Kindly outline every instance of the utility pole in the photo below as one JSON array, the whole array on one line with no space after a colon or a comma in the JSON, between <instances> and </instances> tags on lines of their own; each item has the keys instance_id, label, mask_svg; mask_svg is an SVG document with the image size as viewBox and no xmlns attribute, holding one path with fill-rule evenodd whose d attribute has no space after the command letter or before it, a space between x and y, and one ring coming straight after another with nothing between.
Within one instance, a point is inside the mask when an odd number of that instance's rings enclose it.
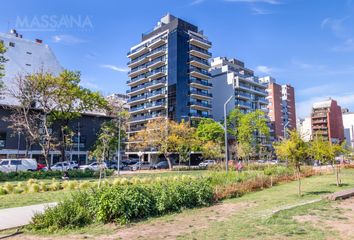
<instances>
[{"instance_id":1,"label":"utility pole","mask_svg":"<svg viewBox=\"0 0 354 240\"><path fill-rule=\"evenodd\" d=\"M225 158L226 170L226 174L228 174L228 143L227 125L227 104L234 98L233 94L232 96L230 96L224 104L224 126L225 142Z\"/></svg>"}]
</instances>

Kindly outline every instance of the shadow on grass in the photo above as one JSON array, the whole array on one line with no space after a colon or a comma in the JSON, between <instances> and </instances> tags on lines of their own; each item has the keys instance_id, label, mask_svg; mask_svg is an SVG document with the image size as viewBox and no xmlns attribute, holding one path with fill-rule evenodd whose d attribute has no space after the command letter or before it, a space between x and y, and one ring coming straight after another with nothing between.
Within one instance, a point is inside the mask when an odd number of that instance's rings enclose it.
<instances>
[{"instance_id":1,"label":"shadow on grass","mask_svg":"<svg viewBox=\"0 0 354 240\"><path fill-rule=\"evenodd\" d=\"M341 187L345 187L350 185L346 183L342 183L338 186ZM334 186L337 187L337 184L336 183L332 183L331 185L330 183L330 186Z\"/></svg>"},{"instance_id":2,"label":"shadow on grass","mask_svg":"<svg viewBox=\"0 0 354 240\"><path fill-rule=\"evenodd\" d=\"M304 195L316 195L329 194L334 192L332 191L330 191L326 190L324 191L312 191L304 193Z\"/></svg>"}]
</instances>

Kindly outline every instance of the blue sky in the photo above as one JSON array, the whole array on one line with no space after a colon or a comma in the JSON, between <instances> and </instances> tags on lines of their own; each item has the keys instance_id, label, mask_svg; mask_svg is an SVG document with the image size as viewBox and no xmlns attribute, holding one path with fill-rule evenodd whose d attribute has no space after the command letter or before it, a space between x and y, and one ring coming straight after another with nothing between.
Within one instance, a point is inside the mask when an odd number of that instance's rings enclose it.
<instances>
[{"instance_id":1,"label":"blue sky","mask_svg":"<svg viewBox=\"0 0 354 240\"><path fill-rule=\"evenodd\" d=\"M338 100L339 104L354 111L354 0L165 0L135 1L93 0L89 1L79 0L44 1L34 0L12 0L2 2L2 11L0 17L0 32L6 32L8 28L20 28L25 38L40 38L50 45L60 62L65 68L81 71L83 85L106 94L117 92L125 92L127 79L126 54L131 46L139 43L141 34L150 30L162 16L168 12L198 26L213 43L211 51L214 57L219 56L235 57L243 61L260 76L271 75L280 83L289 83L295 87L298 115L304 118L309 112L313 102L330 97ZM43 17L54 18L55 27L44 25ZM68 25L67 19L74 21L73 25Z\"/></svg>"}]
</instances>

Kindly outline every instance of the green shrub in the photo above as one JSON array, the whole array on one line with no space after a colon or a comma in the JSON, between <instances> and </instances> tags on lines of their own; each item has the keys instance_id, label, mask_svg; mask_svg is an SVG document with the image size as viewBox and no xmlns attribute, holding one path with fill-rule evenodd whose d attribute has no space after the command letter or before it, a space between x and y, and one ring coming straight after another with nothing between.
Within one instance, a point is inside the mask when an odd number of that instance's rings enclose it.
<instances>
[{"instance_id":1,"label":"green shrub","mask_svg":"<svg viewBox=\"0 0 354 240\"><path fill-rule=\"evenodd\" d=\"M82 181L81 183L80 181L79 188L80 189L87 189L91 187L91 185L89 181Z\"/></svg>"},{"instance_id":2,"label":"green shrub","mask_svg":"<svg viewBox=\"0 0 354 240\"><path fill-rule=\"evenodd\" d=\"M12 193L14 189L14 185L10 183L5 183L3 187L7 192L8 193Z\"/></svg>"},{"instance_id":3,"label":"green shrub","mask_svg":"<svg viewBox=\"0 0 354 240\"><path fill-rule=\"evenodd\" d=\"M17 187L14 188L12 193L19 194L23 193L24 192L25 192L23 188Z\"/></svg>"},{"instance_id":4,"label":"green shrub","mask_svg":"<svg viewBox=\"0 0 354 240\"><path fill-rule=\"evenodd\" d=\"M32 183L34 184L31 184L29 188L29 192L34 193L40 192L40 185L36 183Z\"/></svg>"},{"instance_id":5,"label":"green shrub","mask_svg":"<svg viewBox=\"0 0 354 240\"><path fill-rule=\"evenodd\" d=\"M7 193L7 192L4 188L0 187L0 195L6 195Z\"/></svg>"},{"instance_id":6,"label":"green shrub","mask_svg":"<svg viewBox=\"0 0 354 240\"><path fill-rule=\"evenodd\" d=\"M88 198L88 194L83 192L72 195L72 198L65 200L54 207L47 209L44 214L36 214L32 219L32 223L27 227L31 230L45 230L49 232L54 232L60 229L65 228L75 228L84 226L93 222L93 215L90 210L91 208L89 204Z\"/></svg>"},{"instance_id":7,"label":"green shrub","mask_svg":"<svg viewBox=\"0 0 354 240\"><path fill-rule=\"evenodd\" d=\"M39 184L40 188L40 190L44 192L49 190L49 189L48 185L44 182L40 182Z\"/></svg>"},{"instance_id":8,"label":"green shrub","mask_svg":"<svg viewBox=\"0 0 354 240\"><path fill-rule=\"evenodd\" d=\"M52 191L57 191L61 189L61 184L60 183L56 181L52 181L52 182L49 187L51 190Z\"/></svg>"}]
</instances>

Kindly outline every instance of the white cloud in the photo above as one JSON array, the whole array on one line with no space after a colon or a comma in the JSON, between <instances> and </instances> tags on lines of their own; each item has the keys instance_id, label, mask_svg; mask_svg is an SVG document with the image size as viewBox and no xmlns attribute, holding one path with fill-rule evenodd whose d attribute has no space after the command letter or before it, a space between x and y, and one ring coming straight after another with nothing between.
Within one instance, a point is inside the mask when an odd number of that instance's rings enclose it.
<instances>
[{"instance_id":1,"label":"white cloud","mask_svg":"<svg viewBox=\"0 0 354 240\"><path fill-rule=\"evenodd\" d=\"M268 15L273 13L274 12L268 11L268 10L256 7L252 7L251 9L252 9L254 15Z\"/></svg>"},{"instance_id":2,"label":"white cloud","mask_svg":"<svg viewBox=\"0 0 354 240\"><path fill-rule=\"evenodd\" d=\"M264 3L273 5L277 4L281 4L281 1L277 0L223 0L227 2L243 3Z\"/></svg>"},{"instance_id":3,"label":"white cloud","mask_svg":"<svg viewBox=\"0 0 354 240\"><path fill-rule=\"evenodd\" d=\"M327 66L322 64L312 63L305 62L293 59L292 62L293 65L298 68L306 70L318 70L316 71L324 70L328 67Z\"/></svg>"},{"instance_id":4,"label":"white cloud","mask_svg":"<svg viewBox=\"0 0 354 240\"><path fill-rule=\"evenodd\" d=\"M104 64L100 66L103 68L105 68L110 69L114 71L121 72L127 72L130 70L127 68L120 67L113 65L108 64Z\"/></svg>"},{"instance_id":5,"label":"white cloud","mask_svg":"<svg viewBox=\"0 0 354 240\"><path fill-rule=\"evenodd\" d=\"M313 86L308 88L300 89L296 91L296 94L300 96L308 96L321 95L325 92L330 92L328 91L333 90L333 86L326 84L325 85Z\"/></svg>"},{"instance_id":6,"label":"white cloud","mask_svg":"<svg viewBox=\"0 0 354 240\"><path fill-rule=\"evenodd\" d=\"M98 85L92 82L83 81L81 84L83 87L88 88L93 90L97 90L100 89Z\"/></svg>"},{"instance_id":7,"label":"white cloud","mask_svg":"<svg viewBox=\"0 0 354 240\"><path fill-rule=\"evenodd\" d=\"M85 41L81 39L71 35L54 35L56 36L52 36L52 41L54 41L56 43L61 43L69 45L71 45L85 42Z\"/></svg>"},{"instance_id":8,"label":"white cloud","mask_svg":"<svg viewBox=\"0 0 354 240\"><path fill-rule=\"evenodd\" d=\"M256 68L256 72L266 74L270 74L275 71L271 68L267 66L259 65L261 66L257 66Z\"/></svg>"},{"instance_id":9,"label":"white cloud","mask_svg":"<svg viewBox=\"0 0 354 240\"><path fill-rule=\"evenodd\" d=\"M194 0L189 4L192 5L197 5L202 3L206 0Z\"/></svg>"}]
</instances>

